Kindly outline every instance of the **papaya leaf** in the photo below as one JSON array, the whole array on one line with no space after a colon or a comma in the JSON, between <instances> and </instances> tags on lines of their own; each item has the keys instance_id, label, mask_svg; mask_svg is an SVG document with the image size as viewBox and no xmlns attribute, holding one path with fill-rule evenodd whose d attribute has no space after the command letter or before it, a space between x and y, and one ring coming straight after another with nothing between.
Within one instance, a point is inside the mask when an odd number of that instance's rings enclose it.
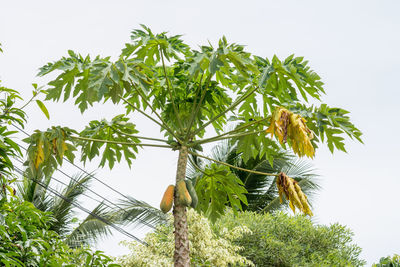
<instances>
[{"instance_id":1,"label":"papaya leaf","mask_svg":"<svg viewBox=\"0 0 400 267\"><path fill-rule=\"evenodd\" d=\"M200 210L213 221L219 218L225 211L225 206L228 202L235 212L242 209L242 204L247 205L247 200L245 195L247 191L244 186L242 181L230 171L228 167L222 165L218 165L213 163L205 169L205 173L197 182L195 188L199 199L198 208Z\"/></svg>"}]
</instances>

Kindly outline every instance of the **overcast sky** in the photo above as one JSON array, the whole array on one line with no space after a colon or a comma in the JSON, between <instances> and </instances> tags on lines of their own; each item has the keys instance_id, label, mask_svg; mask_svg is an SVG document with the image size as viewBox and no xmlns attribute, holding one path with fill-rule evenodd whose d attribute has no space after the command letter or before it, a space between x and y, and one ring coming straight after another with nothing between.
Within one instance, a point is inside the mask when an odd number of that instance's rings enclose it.
<instances>
[{"instance_id":1,"label":"overcast sky","mask_svg":"<svg viewBox=\"0 0 400 267\"><path fill-rule=\"evenodd\" d=\"M131 30L139 27L140 23L148 25L155 32L168 31L174 34L184 34L183 40L194 46L210 42L214 43L224 34L229 41L246 45L249 52L270 58L275 54L282 58L294 53L309 60L311 67L323 78L327 95L323 97L323 102L350 110L352 120L363 132L364 145L348 140L346 144L348 154L338 152L333 155L323 146L318 150L314 164L321 176L323 189L315 200L314 221L324 224L338 222L351 228L355 234L355 242L363 248L362 257L370 264L377 261L382 256L400 252L399 174L398 170L400 146L397 139L400 131L398 110L400 58L400 1L394 1L173 1L57 1L5 1L0 2L0 42L3 46L4 54L0 56L0 78L5 86L19 90L25 98L31 97L31 83L36 82L43 86L47 80L35 78L38 68L48 62L58 59L71 49L83 54L110 56L116 57L129 38ZM158 206L162 194L168 184L173 183L175 177L177 153L145 148L140 153L131 170L123 163L110 172L106 169L97 171L97 176L124 193ZM110 105L96 107L82 116L72 102L62 104L47 103L52 118L48 122L35 106L28 107L29 121L26 129L30 132L38 128L43 130L51 125L62 125L80 129L91 119L110 118L123 110ZM114 256L124 251L116 243L125 237L119 235L97 246ZM157 136L158 128L139 117L133 117L142 133ZM117 195L95 184L94 188L105 196L116 199ZM143 236L143 231L132 231L134 235ZM95 170L97 165L87 165L88 170ZM67 169L70 173L77 172L71 168Z\"/></svg>"}]
</instances>

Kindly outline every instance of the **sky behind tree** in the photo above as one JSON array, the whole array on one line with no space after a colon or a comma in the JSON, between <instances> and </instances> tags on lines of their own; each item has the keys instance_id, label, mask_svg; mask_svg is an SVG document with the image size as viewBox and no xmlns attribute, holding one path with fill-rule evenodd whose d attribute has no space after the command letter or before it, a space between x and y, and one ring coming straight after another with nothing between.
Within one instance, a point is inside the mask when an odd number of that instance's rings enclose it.
<instances>
[{"instance_id":1,"label":"sky behind tree","mask_svg":"<svg viewBox=\"0 0 400 267\"><path fill-rule=\"evenodd\" d=\"M19 90L27 100L31 95L33 81L43 86L47 81L36 76L38 68L65 55L68 49L85 54L117 57L125 43L129 41L130 32L144 24L148 26L155 32L168 31L172 34L184 34L183 39L192 46L217 42L224 34L229 41L245 45L247 50L256 55L271 58L275 54L282 58L290 55L303 56L310 62L310 66L322 77L327 95L323 97L323 102L349 110L352 120L363 133L364 145L348 139L346 143L348 153L336 152L333 156L324 145L317 152L314 164L320 176L323 189L315 199L313 220L318 223L327 224L337 222L348 226L355 232L355 242L363 248L362 257L371 263L383 256L400 252L400 239L398 201L400 182L397 166L399 162L399 143L395 140L400 130L398 119L398 100L400 96L397 79L400 70L398 49L400 45L400 1L207 1L99 1L2 1L0 8L0 39L4 52L0 57L0 78L5 86ZM124 193L157 206L165 189L175 178L177 152L148 148L141 150L131 170L124 163L110 171L106 168L97 170L95 175ZM124 109L109 105L97 105L82 116L71 100L65 103L46 103L51 115L50 121L33 105L28 108L29 119L26 130L44 129L52 125L62 125L81 130L89 120L107 118L122 113ZM142 133L156 137L160 134L158 127L134 114L133 119ZM117 236L97 246L115 255L122 251L116 241L125 237ZM118 196L96 184L94 188L103 195L114 199ZM96 170L97 164L88 164L85 169ZM132 230L133 234L143 236L144 230ZM66 166L71 174L77 171ZM88 207L96 204L87 201Z\"/></svg>"}]
</instances>

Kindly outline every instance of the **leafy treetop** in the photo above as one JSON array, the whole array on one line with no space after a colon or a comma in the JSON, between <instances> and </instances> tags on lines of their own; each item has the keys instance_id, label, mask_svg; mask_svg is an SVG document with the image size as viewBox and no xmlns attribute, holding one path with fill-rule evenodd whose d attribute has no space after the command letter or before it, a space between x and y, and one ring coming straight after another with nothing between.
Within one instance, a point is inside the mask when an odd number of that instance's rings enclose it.
<instances>
[{"instance_id":1,"label":"leafy treetop","mask_svg":"<svg viewBox=\"0 0 400 267\"><path fill-rule=\"evenodd\" d=\"M59 75L48 83L46 99L56 101L74 98L77 105L83 113L96 102L110 101L124 106L127 112L117 115L111 120L94 120L82 131L56 127L45 132L38 132L26 140L30 143L28 164L34 170L41 170L43 166L62 164L62 152L73 161L72 151L77 147L81 149L83 162L101 156L100 166L107 165L111 168L123 158L129 165L136 156L139 147L150 146L169 148L175 150L185 147L189 148L189 153L199 155L194 151L202 151L201 145L229 138L237 142L238 151L246 162L252 158L266 156L272 164L272 152L279 149L279 143L284 147L288 144L299 155L313 156L318 142L326 142L332 152L336 149L344 151L344 135L360 140L361 133L350 121L345 110L323 104L315 106L307 104L310 97L319 101L324 93L322 81L303 58L292 55L283 60L273 56L271 60L253 55L245 50L243 45L228 42L225 37L221 38L216 46L209 44L193 49L183 42L180 35L171 36L164 32L156 34L142 24L142 29L134 30L131 36L131 42L126 44L118 58L83 56L69 50L67 56L40 68L39 76L43 76L55 71ZM165 138L140 136L135 125L129 118L130 112L139 112L160 126ZM291 125L283 123L283 117L278 117L278 125L283 132L289 131L287 141L276 142L266 135L267 128L275 122L270 120L274 111L284 109L294 116L290 120ZM244 192L240 185L233 187L226 183L220 189L240 198ZM228 166L214 166L209 171L215 174L229 172ZM204 138L205 129L210 125L218 135L210 138ZM228 121L236 122L236 127L231 131L222 133ZM237 199L232 196L232 206L237 206ZM216 179L210 179L208 186L216 183ZM306 147L301 142L307 142Z\"/></svg>"}]
</instances>

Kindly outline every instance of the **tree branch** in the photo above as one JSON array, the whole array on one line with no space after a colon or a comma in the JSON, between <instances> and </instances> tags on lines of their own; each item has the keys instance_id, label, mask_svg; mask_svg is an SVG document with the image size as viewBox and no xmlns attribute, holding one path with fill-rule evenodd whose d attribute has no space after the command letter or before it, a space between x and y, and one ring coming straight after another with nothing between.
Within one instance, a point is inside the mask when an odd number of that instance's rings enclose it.
<instances>
[{"instance_id":1,"label":"tree branch","mask_svg":"<svg viewBox=\"0 0 400 267\"><path fill-rule=\"evenodd\" d=\"M188 128L185 138L186 142L187 141L189 140L189 136L191 128L193 124L196 113L195 110L197 110L197 100L198 92L196 92L195 97L193 104L193 108L191 114L189 124L187 130ZM200 80L200 81L199 85L198 90L201 90L201 84L203 79L204 73L202 73ZM200 104L200 101L199 102Z\"/></svg>"},{"instance_id":2,"label":"tree branch","mask_svg":"<svg viewBox=\"0 0 400 267\"><path fill-rule=\"evenodd\" d=\"M220 135L217 135L220 137L234 133L235 133L254 124L264 121L270 118L264 118L262 119L253 121L247 124L246 124L234 129L234 130L229 131Z\"/></svg>"},{"instance_id":3,"label":"tree branch","mask_svg":"<svg viewBox=\"0 0 400 267\"><path fill-rule=\"evenodd\" d=\"M166 81L168 90L175 114L178 121L179 126L182 130L183 128L183 126L177 109L175 104L173 96L171 87L170 86L170 82L168 78L165 64L164 60L164 56L161 48L160 51L160 55L162 62L164 73L164 74Z\"/></svg>"},{"instance_id":4,"label":"tree branch","mask_svg":"<svg viewBox=\"0 0 400 267\"><path fill-rule=\"evenodd\" d=\"M204 99L206 93L208 89L209 83L211 79L211 76L209 76L206 81L207 82L203 92L202 91L201 97L199 101L198 105L197 105L195 110L191 117L190 122L188 129L188 133L187 135L189 138L189 133L194 122L195 118L197 115L200 109L200 107ZM196 132L193 134L196 135L197 131L196 129ZM201 87L201 81L200 83L200 89Z\"/></svg>"},{"instance_id":5,"label":"tree branch","mask_svg":"<svg viewBox=\"0 0 400 267\"><path fill-rule=\"evenodd\" d=\"M238 105L252 94L259 88L257 87L256 87L248 93L244 95L239 99L236 101L224 111L220 113L216 116L211 119L206 123L195 131L194 135L195 135L212 123L220 117L224 115L226 113L233 109Z\"/></svg>"},{"instance_id":6,"label":"tree branch","mask_svg":"<svg viewBox=\"0 0 400 267\"><path fill-rule=\"evenodd\" d=\"M204 156L191 151L189 151L189 153L195 156L197 156L208 160L213 161L222 165L228 166L228 167L236 169L247 172L255 174L270 176L278 176L279 174L266 173L264 172L255 171L243 168L232 165L218 160L213 159L209 157Z\"/></svg>"},{"instance_id":7,"label":"tree branch","mask_svg":"<svg viewBox=\"0 0 400 267\"><path fill-rule=\"evenodd\" d=\"M81 140L96 142L108 143L113 144L127 145L132 146L140 146L157 147L168 148L172 148L171 146L167 145L148 144L138 143L140 144L126 142L118 141L106 140L89 138L77 136L71 136L71 138L73 138Z\"/></svg>"},{"instance_id":8,"label":"tree branch","mask_svg":"<svg viewBox=\"0 0 400 267\"><path fill-rule=\"evenodd\" d=\"M147 137L139 136L123 132L113 127L111 127L114 131L120 134L131 137L141 139L155 141L167 143L167 140L160 139Z\"/></svg>"},{"instance_id":9,"label":"tree branch","mask_svg":"<svg viewBox=\"0 0 400 267\"><path fill-rule=\"evenodd\" d=\"M196 169L205 175L207 174L189 157L188 159Z\"/></svg>"},{"instance_id":10,"label":"tree branch","mask_svg":"<svg viewBox=\"0 0 400 267\"><path fill-rule=\"evenodd\" d=\"M30 99L20 108L17 109L22 110L29 104L29 103L33 101L33 100L39 93L40 92L35 92L31 98L32 99Z\"/></svg>"},{"instance_id":11,"label":"tree branch","mask_svg":"<svg viewBox=\"0 0 400 267\"><path fill-rule=\"evenodd\" d=\"M167 126L162 123L161 123L143 111L137 108L126 99L121 96L120 97L121 99L130 106L134 109L136 110L151 120L157 124L162 128L166 130L168 132L178 140L179 143L180 141L179 139L172 130Z\"/></svg>"},{"instance_id":12,"label":"tree branch","mask_svg":"<svg viewBox=\"0 0 400 267\"><path fill-rule=\"evenodd\" d=\"M138 93L148 106L149 106L152 111L162 123L163 127L172 135L174 136L179 143L183 143L182 142L179 137L175 135L171 128L169 128L167 124L147 100L145 96L143 96L142 92L138 89L132 81L131 82L131 83L133 87Z\"/></svg>"},{"instance_id":13,"label":"tree branch","mask_svg":"<svg viewBox=\"0 0 400 267\"><path fill-rule=\"evenodd\" d=\"M194 140L193 144L201 144L213 142L217 141L231 138L244 136L261 133L261 132L265 132L267 130L259 130L261 131L251 132L247 132L239 134L233 135L225 136L225 134L201 140L195 141Z\"/></svg>"}]
</instances>

